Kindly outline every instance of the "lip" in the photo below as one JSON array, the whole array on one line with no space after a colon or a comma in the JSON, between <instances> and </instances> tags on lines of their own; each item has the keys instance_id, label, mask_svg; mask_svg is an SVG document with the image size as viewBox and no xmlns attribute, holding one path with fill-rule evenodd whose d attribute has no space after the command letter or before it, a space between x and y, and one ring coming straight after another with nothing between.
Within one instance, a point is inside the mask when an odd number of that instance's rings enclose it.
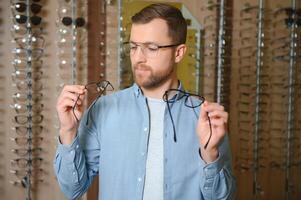
<instances>
[{"instance_id":1,"label":"lip","mask_svg":"<svg viewBox=\"0 0 301 200\"><path fill-rule=\"evenodd\" d=\"M150 70L143 68L136 68L135 71L135 75L138 76L144 76L148 75Z\"/></svg>"},{"instance_id":2,"label":"lip","mask_svg":"<svg viewBox=\"0 0 301 200\"><path fill-rule=\"evenodd\" d=\"M150 71L148 69L142 68L135 68L135 71Z\"/></svg>"},{"instance_id":3,"label":"lip","mask_svg":"<svg viewBox=\"0 0 301 200\"><path fill-rule=\"evenodd\" d=\"M149 68L143 67L135 67L135 71L139 73L143 73L151 70L147 69Z\"/></svg>"},{"instance_id":4,"label":"lip","mask_svg":"<svg viewBox=\"0 0 301 200\"><path fill-rule=\"evenodd\" d=\"M133 69L138 70L149 70L149 67L145 65L137 65L133 67L135 68Z\"/></svg>"},{"instance_id":5,"label":"lip","mask_svg":"<svg viewBox=\"0 0 301 200\"><path fill-rule=\"evenodd\" d=\"M135 73L138 74L143 74L148 72L150 70L142 69L135 69Z\"/></svg>"}]
</instances>

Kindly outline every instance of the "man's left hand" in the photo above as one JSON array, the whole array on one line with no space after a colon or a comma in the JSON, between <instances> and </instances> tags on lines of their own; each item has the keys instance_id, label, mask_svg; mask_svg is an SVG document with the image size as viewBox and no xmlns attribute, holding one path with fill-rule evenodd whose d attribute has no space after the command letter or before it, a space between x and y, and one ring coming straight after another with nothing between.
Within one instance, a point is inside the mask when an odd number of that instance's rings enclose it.
<instances>
[{"instance_id":1,"label":"man's left hand","mask_svg":"<svg viewBox=\"0 0 301 200\"><path fill-rule=\"evenodd\" d=\"M223 106L217 103L212 103L205 101L202 105L196 131L199 139L201 154L202 158L207 164L216 160L219 154L218 149L219 144L226 134L228 118L228 113L225 111ZM209 117L211 122L212 134L210 140L206 149L204 148L210 136L210 128Z\"/></svg>"}]
</instances>

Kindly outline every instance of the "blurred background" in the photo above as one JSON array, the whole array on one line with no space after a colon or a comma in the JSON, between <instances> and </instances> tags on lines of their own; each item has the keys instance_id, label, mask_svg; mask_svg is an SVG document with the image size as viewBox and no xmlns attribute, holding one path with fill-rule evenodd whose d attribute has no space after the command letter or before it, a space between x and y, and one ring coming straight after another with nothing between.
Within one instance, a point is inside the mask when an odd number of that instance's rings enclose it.
<instances>
[{"instance_id":1,"label":"blurred background","mask_svg":"<svg viewBox=\"0 0 301 200\"><path fill-rule=\"evenodd\" d=\"M301 31L301 0L179 0L167 1L105 0L1 0L0 5L0 146L0 200L18 200L22 199L53 200L65 199L58 186L53 170L53 161L55 154L59 124L55 108L57 98L64 84L83 84L103 80L109 80L117 91L129 87L133 83L129 58L123 50L123 43L128 41L131 26L130 17L140 9L151 3L160 2L169 3L181 9L188 24L187 46L189 51L178 67L178 75L187 90L202 95L207 99L223 104L230 115L229 130L234 172L237 179L238 193L237 200L301 200L301 89L300 41ZM97 199L98 191L98 179L82 199ZM88 93L87 106L95 99L96 94Z\"/></svg>"}]
</instances>

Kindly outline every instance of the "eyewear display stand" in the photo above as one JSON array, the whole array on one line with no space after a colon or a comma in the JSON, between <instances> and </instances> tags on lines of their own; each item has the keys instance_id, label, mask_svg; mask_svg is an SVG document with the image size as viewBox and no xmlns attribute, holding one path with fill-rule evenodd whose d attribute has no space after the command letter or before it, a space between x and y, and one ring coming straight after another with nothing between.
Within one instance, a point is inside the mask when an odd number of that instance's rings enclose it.
<instances>
[{"instance_id":1,"label":"eyewear display stand","mask_svg":"<svg viewBox=\"0 0 301 200\"><path fill-rule=\"evenodd\" d=\"M294 103L295 105L294 96L294 88L296 71L297 66L296 63L297 63L296 58L297 53L296 49L298 45L297 42L297 34L296 29L301 27L297 24L298 19L297 12L297 4L296 0L291 0L292 6L292 14L291 18L292 20L292 24L290 28L290 49L289 54L290 56L288 70L288 89L287 120L287 149L285 170L286 174L285 181L285 199L287 200L291 199L291 194L293 190L293 184L291 180L291 175L290 171L292 163L291 160L292 145L291 142L294 135L293 129L294 115L293 117L294 109Z\"/></svg>"},{"instance_id":2,"label":"eyewear display stand","mask_svg":"<svg viewBox=\"0 0 301 200\"><path fill-rule=\"evenodd\" d=\"M256 83L255 104L255 122L253 140L253 164L254 162L253 171L253 191L254 199L258 199L259 194L263 192L262 188L259 183L258 178L259 163L258 156L260 152L258 146L259 140L260 119L260 102L261 94L260 96L261 84L261 80L262 62L263 64L262 57L263 55L262 50L264 46L264 12L264 0L259 0L258 5L259 5L258 10L258 14L257 33L258 31L257 37L257 41L256 62Z\"/></svg>"},{"instance_id":3,"label":"eyewear display stand","mask_svg":"<svg viewBox=\"0 0 301 200\"><path fill-rule=\"evenodd\" d=\"M71 8L72 12L71 14L72 20L72 55L72 62L71 66L72 74L72 84L76 84L77 82L77 28L76 22L77 6L77 0L72 0Z\"/></svg>"},{"instance_id":4,"label":"eyewear display stand","mask_svg":"<svg viewBox=\"0 0 301 200\"><path fill-rule=\"evenodd\" d=\"M227 35L226 31L229 31L224 27L230 25L226 23L225 17L226 7L226 0L222 0L220 1L219 12L219 19L218 24L219 22L218 35L218 40L217 57L216 82L216 102L217 102L227 107L225 104L229 102L225 102L225 93L224 89L225 89L227 83L225 83L226 76L226 72L225 59L229 59L229 57L226 57L225 52L227 51L226 46L229 45L227 40L225 36Z\"/></svg>"},{"instance_id":5,"label":"eyewear display stand","mask_svg":"<svg viewBox=\"0 0 301 200\"><path fill-rule=\"evenodd\" d=\"M12 172L21 179L10 182L15 185L19 184L26 190L26 200L32 200L32 191L34 184L36 186L37 176L34 172L38 171L37 168L41 171L40 166L42 159L38 155L34 153L39 143L36 143L37 139L43 140L42 136L37 138L36 134L42 131L42 129L38 130L35 127L43 121L43 115L41 115L42 108L41 99L33 101L33 97L40 93L42 86L40 80L42 77L41 65L42 61L41 58L43 53L44 43L44 39L42 34L41 19L38 15L41 11L42 6L38 2L38 0L34 1L26 0L25 3L12 1L11 5L14 18L14 23L12 29L12 33L16 46L13 50L14 56L13 64L15 68L15 72L11 75L18 91L14 97L14 107L17 113L13 120L17 124L15 128L17 135L22 133L22 137L11 138L20 148L11 150L19 156L18 158L12 160ZM20 97L22 95L26 97L22 102Z\"/></svg>"}]
</instances>

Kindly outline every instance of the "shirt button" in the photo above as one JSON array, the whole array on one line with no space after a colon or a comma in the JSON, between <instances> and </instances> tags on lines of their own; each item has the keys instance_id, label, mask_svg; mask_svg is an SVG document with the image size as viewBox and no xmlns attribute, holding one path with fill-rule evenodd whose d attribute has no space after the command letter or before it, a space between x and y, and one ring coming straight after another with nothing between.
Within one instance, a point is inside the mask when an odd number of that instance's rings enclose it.
<instances>
[{"instance_id":1,"label":"shirt button","mask_svg":"<svg viewBox=\"0 0 301 200\"><path fill-rule=\"evenodd\" d=\"M79 148L79 145L76 145L76 148Z\"/></svg>"},{"instance_id":2,"label":"shirt button","mask_svg":"<svg viewBox=\"0 0 301 200\"><path fill-rule=\"evenodd\" d=\"M140 183L142 180L142 178L139 177L138 180Z\"/></svg>"},{"instance_id":3,"label":"shirt button","mask_svg":"<svg viewBox=\"0 0 301 200\"><path fill-rule=\"evenodd\" d=\"M144 156L146 154L143 152L141 152L141 156Z\"/></svg>"},{"instance_id":4,"label":"shirt button","mask_svg":"<svg viewBox=\"0 0 301 200\"><path fill-rule=\"evenodd\" d=\"M70 154L73 154L74 152L74 150L70 151Z\"/></svg>"},{"instance_id":5,"label":"shirt button","mask_svg":"<svg viewBox=\"0 0 301 200\"><path fill-rule=\"evenodd\" d=\"M144 129L144 131L147 131L148 130L146 126Z\"/></svg>"},{"instance_id":6,"label":"shirt button","mask_svg":"<svg viewBox=\"0 0 301 200\"><path fill-rule=\"evenodd\" d=\"M73 172L73 175L77 174L75 173L77 172Z\"/></svg>"}]
</instances>

